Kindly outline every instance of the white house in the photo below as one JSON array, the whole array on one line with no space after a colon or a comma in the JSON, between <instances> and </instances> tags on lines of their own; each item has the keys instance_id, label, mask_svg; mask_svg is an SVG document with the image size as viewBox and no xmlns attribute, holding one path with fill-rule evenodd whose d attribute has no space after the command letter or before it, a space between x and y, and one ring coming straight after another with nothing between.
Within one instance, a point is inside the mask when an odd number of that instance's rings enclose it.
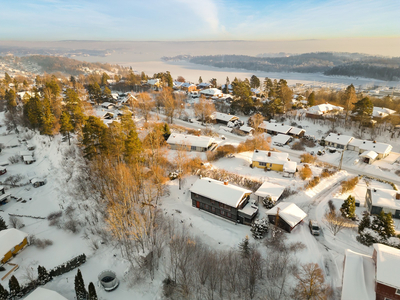
<instances>
[{"instance_id":1,"label":"white house","mask_svg":"<svg viewBox=\"0 0 400 300\"><path fill-rule=\"evenodd\" d=\"M308 108L306 114L307 117L315 118L319 118L327 114L335 112L341 112L344 110L343 107L337 106L327 103L324 104L316 105Z\"/></svg>"},{"instance_id":2,"label":"white house","mask_svg":"<svg viewBox=\"0 0 400 300\"><path fill-rule=\"evenodd\" d=\"M400 192L395 190L388 189L374 188L368 188L366 193L365 202L369 212L372 214L379 214L382 210L386 213L391 213L394 218L400 219Z\"/></svg>"},{"instance_id":3,"label":"white house","mask_svg":"<svg viewBox=\"0 0 400 300\"><path fill-rule=\"evenodd\" d=\"M354 137L346 135L338 134L334 133L330 133L326 138L325 136L325 146L328 146L340 149L347 149L347 145L354 139Z\"/></svg>"},{"instance_id":4,"label":"white house","mask_svg":"<svg viewBox=\"0 0 400 300\"><path fill-rule=\"evenodd\" d=\"M215 112L211 115L211 119L215 120L218 122L216 123L228 124L229 122L233 122L240 119L236 116L219 112Z\"/></svg>"},{"instance_id":5,"label":"white house","mask_svg":"<svg viewBox=\"0 0 400 300\"><path fill-rule=\"evenodd\" d=\"M208 97L219 97L223 95L222 91L216 88L208 88L210 89L205 89L200 91L200 94L205 96Z\"/></svg>"},{"instance_id":6,"label":"white house","mask_svg":"<svg viewBox=\"0 0 400 300\"><path fill-rule=\"evenodd\" d=\"M200 136L188 135L176 133L172 133L168 138L167 142L172 150L184 149L188 151L196 151L203 152L209 150L212 146L216 144L214 138L206 136Z\"/></svg>"},{"instance_id":7,"label":"white house","mask_svg":"<svg viewBox=\"0 0 400 300\"><path fill-rule=\"evenodd\" d=\"M374 107L373 110L372 117L377 118L384 118L395 113L397 111L382 107Z\"/></svg>"},{"instance_id":8,"label":"white house","mask_svg":"<svg viewBox=\"0 0 400 300\"><path fill-rule=\"evenodd\" d=\"M281 146L285 145L291 141L292 139L292 137L288 135L283 134L279 134L277 135L272 137L272 142L274 145Z\"/></svg>"},{"instance_id":9,"label":"white house","mask_svg":"<svg viewBox=\"0 0 400 300\"><path fill-rule=\"evenodd\" d=\"M275 134L273 135L282 134L288 134L289 132L292 128L293 127L288 125L277 123L271 123L266 121L262 121L264 122L260 124L259 128L270 134Z\"/></svg>"}]
</instances>

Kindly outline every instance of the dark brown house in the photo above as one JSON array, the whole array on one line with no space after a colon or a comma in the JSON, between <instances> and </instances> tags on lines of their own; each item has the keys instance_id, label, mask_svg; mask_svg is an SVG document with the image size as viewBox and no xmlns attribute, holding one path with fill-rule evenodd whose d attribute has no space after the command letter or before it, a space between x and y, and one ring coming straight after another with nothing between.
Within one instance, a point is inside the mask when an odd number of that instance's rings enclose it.
<instances>
[{"instance_id":1,"label":"dark brown house","mask_svg":"<svg viewBox=\"0 0 400 300\"><path fill-rule=\"evenodd\" d=\"M372 258L375 264L375 272L376 276L375 281L375 291L377 300L400 300L400 250L392 247L381 244L373 244L374 250Z\"/></svg>"},{"instance_id":2,"label":"dark brown house","mask_svg":"<svg viewBox=\"0 0 400 300\"><path fill-rule=\"evenodd\" d=\"M249 203L250 196L252 191L228 183L227 181L223 182L208 178L201 178L194 183L190 189L192 202L192 206L236 223L250 224L256 216L258 212L258 207Z\"/></svg>"},{"instance_id":3,"label":"dark brown house","mask_svg":"<svg viewBox=\"0 0 400 300\"><path fill-rule=\"evenodd\" d=\"M271 223L275 224L277 218L279 218L278 224L276 224L279 227L290 233L298 224L300 224L307 215L304 211L299 208L296 204L289 202L281 202L275 206L271 209L266 212L267 215L270 222Z\"/></svg>"}]
</instances>

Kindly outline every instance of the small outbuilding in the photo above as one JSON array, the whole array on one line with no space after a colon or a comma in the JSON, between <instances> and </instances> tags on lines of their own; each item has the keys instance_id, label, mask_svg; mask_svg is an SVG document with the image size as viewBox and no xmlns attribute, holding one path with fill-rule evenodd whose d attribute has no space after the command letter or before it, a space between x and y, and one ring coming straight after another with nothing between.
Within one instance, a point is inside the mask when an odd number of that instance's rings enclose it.
<instances>
[{"instance_id":1,"label":"small outbuilding","mask_svg":"<svg viewBox=\"0 0 400 300\"><path fill-rule=\"evenodd\" d=\"M289 202L281 202L275 206L271 209L266 212L270 223L276 224L277 216L279 220L277 226L285 230L290 233L298 224L302 222L307 215L304 211L299 208L296 204Z\"/></svg>"},{"instance_id":2,"label":"small outbuilding","mask_svg":"<svg viewBox=\"0 0 400 300\"><path fill-rule=\"evenodd\" d=\"M288 135L284 134L279 134L277 135L272 137L272 143L277 146L281 147L288 144L292 139L292 137Z\"/></svg>"},{"instance_id":3,"label":"small outbuilding","mask_svg":"<svg viewBox=\"0 0 400 300\"><path fill-rule=\"evenodd\" d=\"M282 194L285 188L283 186L266 181L260 187L254 194L257 196L257 201L261 201L265 198L269 197L272 201L276 202L279 201Z\"/></svg>"},{"instance_id":4,"label":"small outbuilding","mask_svg":"<svg viewBox=\"0 0 400 300\"><path fill-rule=\"evenodd\" d=\"M32 157L34 156L28 155L24 155L26 156L22 156L22 158L25 164L31 164L35 162L36 160Z\"/></svg>"},{"instance_id":5,"label":"small outbuilding","mask_svg":"<svg viewBox=\"0 0 400 300\"><path fill-rule=\"evenodd\" d=\"M363 162L368 163L366 164L371 164L375 161L378 156L378 154L374 151L364 151L363 153L359 155L362 158Z\"/></svg>"},{"instance_id":6,"label":"small outbuilding","mask_svg":"<svg viewBox=\"0 0 400 300\"><path fill-rule=\"evenodd\" d=\"M27 240L28 234L14 228L8 228L10 229L0 230L0 264L4 264L25 247L29 244Z\"/></svg>"}]
</instances>

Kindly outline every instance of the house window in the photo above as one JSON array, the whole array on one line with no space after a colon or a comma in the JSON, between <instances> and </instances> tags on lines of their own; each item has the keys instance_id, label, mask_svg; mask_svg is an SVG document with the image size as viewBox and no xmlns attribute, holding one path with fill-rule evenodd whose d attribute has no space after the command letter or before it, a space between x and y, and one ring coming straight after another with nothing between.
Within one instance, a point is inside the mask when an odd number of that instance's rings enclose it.
<instances>
[{"instance_id":1,"label":"house window","mask_svg":"<svg viewBox=\"0 0 400 300\"><path fill-rule=\"evenodd\" d=\"M266 166L266 163L264 162L259 162L259 166Z\"/></svg>"},{"instance_id":2,"label":"house window","mask_svg":"<svg viewBox=\"0 0 400 300\"><path fill-rule=\"evenodd\" d=\"M219 207L222 208L224 208L224 204L220 203L219 202Z\"/></svg>"},{"instance_id":3,"label":"house window","mask_svg":"<svg viewBox=\"0 0 400 300\"><path fill-rule=\"evenodd\" d=\"M216 211L215 207L211 207L213 208L211 209L214 214Z\"/></svg>"},{"instance_id":4,"label":"house window","mask_svg":"<svg viewBox=\"0 0 400 300\"><path fill-rule=\"evenodd\" d=\"M231 210L231 207L227 205L225 205L224 208L229 211Z\"/></svg>"},{"instance_id":5,"label":"house window","mask_svg":"<svg viewBox=\"0 0 400 300\"><path fill-rule=\"evenodd\" d=\"M396 290L395 294L398 295L400 295L400 289L396 289Z\"/></svg>"},{"instance_id":6,"label":"house window","mask_svg":"<svg viewBox=\"0 0 400 300\"><path fill-rule=\"evenodd\" d=\"M231 218L232 217L230 213L228 213L225 215L229 218Z\"/></svg>"},{"instance_id":7,"label":"house window","mask_svg":"<svg viewBox=\"0 0 400 300\"><path fill-rule=\"evenodd\" d=\"M194 151L196 150L196 146L191 146L191 150Z\"/></svg>"},{"instance_id":8,"label":"house window","mask_svg":"<svg viewBox=\"0 0 400 300\"><path fill-rule=\"evenodd\" d=\"M215 203L216 202L212 200L210 201L211 205L214 205Z\"/></svg>"},{"instance_id":9,"label":"house window","mask_svg":"<svg viewBox=\"0 0 400 300\"><path fill-rule=\"evenodd\" d=\"M225 216L225 211L221 210L221 215L224 216Z\"/></svg>"},{"instance_id":10,"label":"house window","mask_svg":"<svg viewBox=\"0 0 400 300\"><path fill-rule=\"evenodd\" d=\"M392 300L389 298L385 297L384 300Z\"/></svg>"}]
</instances>

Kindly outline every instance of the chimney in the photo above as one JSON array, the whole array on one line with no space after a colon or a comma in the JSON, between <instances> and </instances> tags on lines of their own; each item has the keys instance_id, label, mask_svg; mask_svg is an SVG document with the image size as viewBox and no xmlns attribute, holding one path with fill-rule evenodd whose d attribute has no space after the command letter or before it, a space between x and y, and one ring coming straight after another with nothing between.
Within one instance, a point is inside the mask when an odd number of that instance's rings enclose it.
<instances>
[{"instance_id":1,"label":"chimney","mask_svg":"<svg viewBox=\"0 0 400 300\"><path fill-rule=\"evenodd\" d=\"M268 157L271 157L271 152L268 152Z\"/></svg>"},{"instance_id":2,"label":"chimney","mask_svg":"<svg viewBox=\"0 0 400 300\"><path fill-rule=\"evenodd\" d=\"M374 140L373 143L376 144L376 140Z\"/></svg>"},{"instance_id":3,"label":"chimney","mask_svg":"<svg viewBox=\"0 0 400 300\"><path fill-rule=\"evenodd\" d=\"M224 185L228 186L226 185L228 185L228 180L224 180Z\"/></svg>"},{"instance_id":4,"label":"chimney","mask_svg":"<svg viewBox=\"0 0 400 300\"><path fill-rule=\"evenodd\" d=\"M396 200L400 200L400 194L398 191L396 194Z\"/></svg>"}]
</instances>

